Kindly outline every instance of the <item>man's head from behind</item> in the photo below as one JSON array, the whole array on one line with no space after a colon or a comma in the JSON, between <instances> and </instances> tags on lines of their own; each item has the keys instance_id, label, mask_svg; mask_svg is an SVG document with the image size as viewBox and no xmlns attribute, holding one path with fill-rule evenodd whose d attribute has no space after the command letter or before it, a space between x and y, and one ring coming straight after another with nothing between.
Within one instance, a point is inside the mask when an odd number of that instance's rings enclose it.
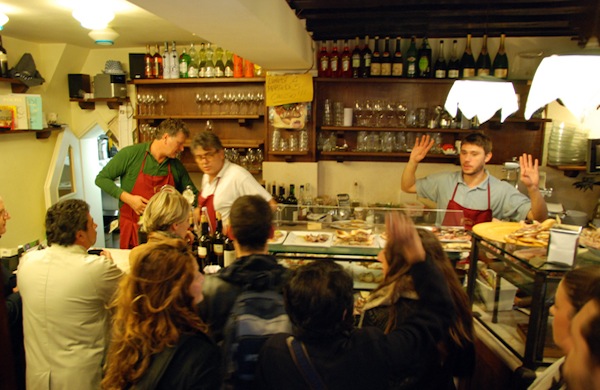
<instances>
[{"instance_id":1,"label":"man's head from behind","mask_svg":"<svg viewBox=\"0 0 600 390\"><path fill-rule=\"evenodd\" d=\"M351 276L337 263L327 260L316 260L295 270L290 280L284 287L284 298L287 312L294 327L294 333L301 338L327 338L351 330L353 326L352 312L353 308L353 282Z\"/></svg>"},{"instance_id":2,"label":"man's head from behind","mask_svg":"<svg viewBox=\"0 0 600 390\"><path fill-rule=\"evenodd\" d=\"M96 242L96 226L89 212L89 206L85 201L77 199L69 199L56 203L47 210L45 223L48 245L56 244L66 246L77 244L87 248L91 247Z\"/></svg>"},{"instance_id":3,"label":"man's head from behind","mask_svg":"<svg viewBox=\"0 0 600 390\"><path fill-rule=\"evenodd\" d=\"M270 205L262 197L255 195L246 195L235 200L230 211L230 224L233 235L239 246L247 250L263 250L268 240L272 235L272 211Z\"/></svg>"}]
</instances>

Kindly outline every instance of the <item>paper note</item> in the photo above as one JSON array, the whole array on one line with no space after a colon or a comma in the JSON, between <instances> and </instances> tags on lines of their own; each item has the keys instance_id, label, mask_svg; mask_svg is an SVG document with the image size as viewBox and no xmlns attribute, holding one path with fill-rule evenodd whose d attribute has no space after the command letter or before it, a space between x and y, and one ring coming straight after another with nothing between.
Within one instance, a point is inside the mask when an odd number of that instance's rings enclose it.
<instances>
[{"instance_id":1,"label":"paper note","mask_svg":"<svg viewBox=\"0 0 600 390\"><path fill-rule=\"evenodd\" d=\"M266 82L266 106L274 106L293 103L306 102L311 102L313 99L313 83L311 74L291 74L287 75L267 75Z\"/></svg>"}]
</instances>

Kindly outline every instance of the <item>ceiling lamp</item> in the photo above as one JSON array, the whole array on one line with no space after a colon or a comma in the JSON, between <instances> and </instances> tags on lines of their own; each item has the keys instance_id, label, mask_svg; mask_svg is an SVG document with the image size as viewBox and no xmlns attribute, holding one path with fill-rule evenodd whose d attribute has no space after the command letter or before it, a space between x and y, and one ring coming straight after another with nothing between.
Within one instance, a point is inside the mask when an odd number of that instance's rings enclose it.
<instances>
[{"instance_id":1,"label":"ceiling lamp","mask_svg":"<svg viewBox=\"0 0 600 390\"><path fill-rule=\"evenodd\" d=\"M105 28L103 29L90 31L88 34L95 42L96 44L101 45L113 45L115 39L119 37L119 34L110 28Z\"/></svg>"},{"instance_id":2,"label":"ceiling lamp","mask_svg":"<svg viewBox=\"0 0 600 390\"><path fill-rule=\"evenodd\" d=\"M501 110L501 122L518 110L518 99L512 83L492 76L479 76L461 80L456 80L448 94L445 104L445 108L447 112L455 118L459 108L465 118L471 119L476 115L480 123L483 123L490 119L499 110Z\"/></svg>"},{"instance_id":3,"label":"ceiling lamp","mask_svg":"<svg viewBox=\"0 0 600 390\"><path fill-rule=\"evenodd\" d=\"M588 42L586 48L575 54L554 55L544 58L536 70L529 93L525 109L525 119L529 119L536 110L557 99L574 115L581 121L591 112L596 110L600 103L600 55L597 38L593 37Z\"/></svg>"},{"instance_id":4,"label":"ceiling lamp","mask_svg":"<svg viewBox=\"0 0 600 390\"><path fill-rule=\"evenodd\" d=\"M92 30L98 30L106 28L108 24L114 19L115 15L108 5L109 4L103 4L90 1L81 1L77 7L72 11L72 16L81 23L82 27Z\"/></svg>"},{"instance_id":5,"label":"ceiling lamp","mask_svg":"<svg viewBox=\"0 0 600 390\"><path fill-rule=\"evenodd\" d=\"M9 19L7 15L3 13L0 13L0 30L3 30L3 26L9 21Z\"/></svg>"}]
</instances>

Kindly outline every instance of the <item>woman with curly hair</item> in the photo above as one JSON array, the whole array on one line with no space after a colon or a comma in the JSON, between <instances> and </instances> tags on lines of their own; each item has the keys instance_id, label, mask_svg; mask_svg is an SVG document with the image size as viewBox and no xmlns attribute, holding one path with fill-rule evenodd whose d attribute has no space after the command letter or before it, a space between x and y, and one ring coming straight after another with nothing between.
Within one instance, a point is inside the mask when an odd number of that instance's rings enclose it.
<instances>
[{"instance_id":1,"label":"woman with curly hair","mask_svg":"<svg viewBox=\"0 0 600 390\"><path fill-rule=\"evenodd\" d=\"M430 360L422 365L422 370L395 387L403 389L455 389L453 377L466 377L473 373L475 360L473 320L468 297L463 289L453 268L439 241L432 232L424 229L417 229L428 257L432 258L441 271L448 283L456 312L456 317L449 327L446 338L439 343L436 351L432 351ZM380 254L379 259L382 263L384 277L378 288L371 293L361 313L359 326L375 326L389 333L414 313L418 296L414 289L412 279L409 274L410 266L402 254L401 242L399 238L401 218L399 213L392 212L386 215L386 228L387 240L385 248Z\"/></svg>"},{"instance_id":2,"label":"woman with curly hair","mask_svg":"<svg viewBox=\"0 0 600 390\"><path fill-rule=\"evenodd\" d=\"M220 361L219 350L206 334L208 328L194 309L203 298L202 289L204 278L193 255L184 241L180 239L166 239L139 246L139 250L130 255L131 270L122 280L111 306L113 313L112 335L102 385L103 389L217 389L220 385Z\"/></svg>"}]
</instances>

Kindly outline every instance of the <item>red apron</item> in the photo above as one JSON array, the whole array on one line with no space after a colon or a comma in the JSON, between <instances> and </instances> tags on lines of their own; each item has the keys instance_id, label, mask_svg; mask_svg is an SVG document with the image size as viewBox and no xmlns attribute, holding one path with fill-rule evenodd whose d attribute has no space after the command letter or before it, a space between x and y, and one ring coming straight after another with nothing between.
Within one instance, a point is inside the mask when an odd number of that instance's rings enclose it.
<instances>
[{"instance_id":1,"label":"red apron","mask_svg":"<svg viewBox=\"0 0 600 390\"><path fill-rule=\"evenodd\" d=\"M206 207L208 216L208 220L211 234L214 234L216 227L216 211L214 205L214 195L217 189L219 183L220 177L217 177L216 181L215 188L212 194L208 195L206 198L202 197L202 191L199 192L198 197L198 206L202 211L202 207Z\"/></svg>"},{"instance_id":2,"label":"red apron","mask_svg":"<svg viewBox=\"0 0 600 390\"><path fill-rule=\"evenodd\" d=\"M447 210L459 210L464 212L461 218L460 213L446 213L442 224L445 226L464 226L466 230L472 230L473 225L485 222L491 222L493 217L492 211L490 207L490 194L489 181L488 183L487 189L488 203L488 208L485 210L477 210L464 207L457 203L454 199L458 186L458 182L455 188L452 197L447 206Z\"/></svg>"},{"instance_id":3,"label":"red apron","mask_svg":"<svg viewBox=\"0 0 600 390\"><path fill-rule=\"evenodd\" d=\"M165 176L154 176L146 174L143 171L148 152L146 152L141 168L133 188L131 194L140 196L149 199L165 185L170 185L174 186L174 180L169 162L168 166L168 174ZM130 249L138 245L139 215L127 204L124 202L120 209L120 219L119 223L120 233L120 249Z\"/></svg>"}]
</instances>

